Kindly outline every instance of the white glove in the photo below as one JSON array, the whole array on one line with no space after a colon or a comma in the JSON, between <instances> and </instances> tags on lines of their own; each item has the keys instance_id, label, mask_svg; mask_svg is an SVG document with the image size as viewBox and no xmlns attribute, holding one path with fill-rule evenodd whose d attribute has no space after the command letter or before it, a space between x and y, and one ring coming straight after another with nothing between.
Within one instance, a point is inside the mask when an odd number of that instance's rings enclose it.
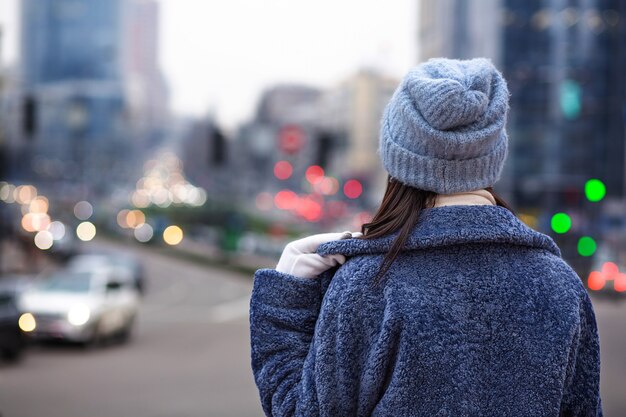
<instances>
[{"instance_id":1,"label":"white glove","mask_svg":"<svg viewBox=\"0 0 626 417\"><path fill-rule=\"evenodd\" d=\"M352 238L361 236L361 233L342 232L344 233L329 233L313 235L308 237L291 242L285 247L278 263L275 269L280 272L303 278L315 278L323 272L337 265L345 263L345 256L338 254L334 254L322 256L316 253L318 247L323 243L336 240Z\"/></svg>"}]
</instances>

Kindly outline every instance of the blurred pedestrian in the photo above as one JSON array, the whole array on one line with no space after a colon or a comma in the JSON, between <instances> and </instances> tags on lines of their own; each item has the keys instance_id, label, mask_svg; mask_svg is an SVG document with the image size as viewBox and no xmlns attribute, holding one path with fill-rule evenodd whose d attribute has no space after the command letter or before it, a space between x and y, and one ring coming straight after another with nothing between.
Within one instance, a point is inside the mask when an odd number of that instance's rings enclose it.
<instances>
[{"instance_id":1,"label":"blurred pedestrian","mask_svg":"<svg viewBox=\"0 0 626 417\"><path fill-rule=\"evenodd\" d=\"M591 300L577 275L562 259L554 240L525 226L491 187L498 180L507 154L506 122L509 93L504 79L488 59L463 60L433 59L409 71L390 101L381 120L380 157L390 177L382 203L372 221L362 226L362 236L318 235L292 242L286 248L276 268L256 271L250 309L252 367L266 415L283 416L601 416L599 339Z\"/></svg>"}]
</instances>

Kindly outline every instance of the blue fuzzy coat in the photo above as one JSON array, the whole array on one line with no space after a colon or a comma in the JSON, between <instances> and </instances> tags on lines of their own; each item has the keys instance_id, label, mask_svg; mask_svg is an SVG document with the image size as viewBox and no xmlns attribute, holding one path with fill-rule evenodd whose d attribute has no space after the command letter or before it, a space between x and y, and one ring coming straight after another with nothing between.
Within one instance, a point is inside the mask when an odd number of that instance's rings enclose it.
<instances>
[{"instance_id":1,"label":"blue fuzzy coat","mask_svg":"<svg viewBox=\"0 0 626 417\"><path fill-rule=\"evenodd\" d=\"M593 307L580 279L562 259L555 243L548 237L527 227L505 208L493 206L451 206L426 209L403 251L378 287L371 284L394 236L371 240L353 239L325 243L318 250L319 254L341 253L350 258L345 264L314 279L304 279L267 269L256 271L250 309L252 367L264 410L267 416L413 416L443 417L478 416L518 417L601 416L599 343Z\"/></svg>"}]
</instances>

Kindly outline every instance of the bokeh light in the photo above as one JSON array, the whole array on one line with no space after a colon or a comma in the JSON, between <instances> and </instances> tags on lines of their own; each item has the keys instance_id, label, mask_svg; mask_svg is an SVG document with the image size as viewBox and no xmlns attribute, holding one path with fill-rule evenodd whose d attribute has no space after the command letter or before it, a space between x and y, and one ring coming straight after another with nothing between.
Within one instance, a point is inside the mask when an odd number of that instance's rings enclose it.
<instances>
[{"instance_id":1,"label":"bokeh light","mask_svg":"<svg viewBox=\"0 0 626 417\"><path fill-rule=\"evenodd\" d=\"M580 85L574 80L566 80L561 83L560 100L560 104L563 115L568 119L574 119L579 116L582 106L582 102L581 98L582 92Z\"/></svg>"},{"instance_id":2,"label":"bokeh light","mask_svg":"<svg viewBox=\"0 0 626 417\"><path fill-rule=\"evenodd\" d=\"M182 169L183 163L177 156L170 152L164 152L156 159L150 159L144 163L144 176L139 179L136 183L136 189L130 196L130 203L137 208L146 208L153 204L163 208L166 208L173 204L179 205L182 204L190 206L201 206L205 204L207 200L207 193L203 188L194 186L185 180L185 176Z\"/></svg>"},{"instance_id":3,"label":"bokeh light","mask_svg":"<svg viewBox=\"0 0 626 417\"><path fill-rule=\"evenodd\" d=\"M308 196L307 197L300 199L299 203L297 204L296 209L297 214L304 218L306 220L312 222L319 221L322 215L322 205L312 197Z\"/></svg>"},{"instance_id":4,"label":"bokeh light","mask_svg":"<svg viewBox=\"0 0 626 417\"><path fill-rule=\"evenodd\" d=\"M14 194L15 186L11 184L5 182L1 182L3 183L0 183L0 200L1 200L7 203L14 203L15 201Z\"/></svg>"},{"instance_id":5,"label":"bokeh light","mask_svg":"<svg viewBox=\"0 0 626 417\"><path fill-rule=\"evenodd\" d=\"M351 199L355 199L361 196L363 190L362 188L362 184L357 180L352 179L347 181L344 185L343 189L344 193L347 197Z\"/></svg>"},{"instance_id":6,"label":"bokeh light","mask_svg":"<svg viewBox=\"0 0 626 417\"><path fill-rule=\"evenodd\" d=\"M136 239L140 242L144 243L149 241L153 238L153 234L154 234L152 226L151 226L147 223L143 223L142 225L134 229L134 235Z\"/></svg>"},{"instance_id":7,"label":"bokeh light","mask_svg":"<svg viewBox=\"0 0 626 417\"><path fill-rule=\"evenodd\" d=\"M589 179L585 184L585 194L587 199L592 202L597 202L601 200L605 197L606 193L606 188L604 184L601 180L595 179Z\"/></svg>"},{"instance_id":8,"label":"bokeh light","mask_svg":"<svg viewBox=\"0 0 626 417\"><path fill-rule=\"evenodd\" d=\"M287 161L281 160L276 163L274 167L274 173L275 177L281 180L285 180L289 178L292 174L293 170L292 165Z\"/></svg>"},{"instance_id":9,"label":"bokeh light","mask_svg":"<svg viewBox=\"0 0 626 417\"><path fill-rule=\"evenodd\" d=\"M79 224L76 229L76 234L79 239L83 241L90 241L95 237L96 233L96 228L94 224L88 221L86 221Z\"/></svg>"},{"instance_id":10,"label":"bokeh light","mask_svg":"<svg viewBox=\"0 0 626 417\"><path fill-rule=\"evenodd\" d=\"M613 262L605 262L602 266L601 271L602 275L607 279L611 280L615 278L619 272L619 269L617 265Z\"/></svg>"},{"instance_id":11,"label":"bokeh light","mask_svg":"<svg viewBox=\"0 0 626 417\"><path fill-rule=\"evenodd\" d=\"M131 197L131 202L135 207L140 208L145 208L149 206L151 201L150 198L149 194L144 190L138 190L134 192L133 193Z\"/></svg>"},{"instance_id":12,"label":"bokeh light","mask_svg":"<svg viewBox=\"0 0 626 417\"><path fill-rule=\"evenodd\" d=\"M48 229L51 222L51 220L49 215L45 213L33 213L32 218L32 227L35 231L39 231Z\"/></svg>"},{"instance_id":13,"label":"bokeh light","mask_svg":"<svg viewBox=\"0 0 626 417\"><path fill-rule=\"evenodd\" d=\"M18 324L20 329L25 332L31 332L35 330L36 328L36 322L34 316L30 313L23 313L20 317L18 321Z\"/></svg>"},{"instance_id":14,"label":"bokeh light","mask_svg":"<svg viewBox=\"0 0 626 417\"><path fill-rule=\"evenodd\" d=\"M177 245L182 241L183 237L183 232L180 227L175 225L171 225L166 228L163 233L163 239L167 244L172 245Z\"/></svg>"},{"instance_id":15,"label":"bokeh light","mask_svg":"<svg viewBox=\"0 0 626 417\"><path fill-rule=\"evenodd\" d=\"M49 207L49 202L47 198L43 196L38 196L32 200L29 205L28 210L33 213L45 213L48 211Z\"/></svg>"},{"instance_id":16,"label":"bokeh light","mask_svg":"<svg viewBox=\"0 0 626 417\"><path fill-rule=\"evenodd\" d=\"M120 227L124 228L128 228L130 227L126 221L128 215L130 211L131 210L125 209L118 211L117 218L117 222Z\"/></svg>"},{"instance_id":17,"label":"bokeh light","mask_svg":"<svg viewBox=\"0 0 626 417\"><path fill-rule=\"evenodd\" d=\"M52 233L46 230L42 230L37 233L34 238L34 242L37 248L42 250L46 250L52 247L54 240Z\"/></svg>"},{"instance_id":18,"label":"bokeh light","mask_svg":"<svg viewBox=\"0 0 626 417\"><path fill-rule=\"evenodd\" d=\"M557 213L552 216L551 221L551 226L552 230L556 233L561 234L568 232L571 228L572 224L570 216L565 213Z\"/></svg>"},{"instance_id":19,"label":"bokeh light","mask_svg":"<svg viewBox=\"0 0 626 417\"><path fill-rule=\"evenodd\" d=\"M582 236L578 241L577 249L579 254L586 257L590 256L594 254L597 248L597 244L593 238L586 236Z\"/></svg>"},{"instance_id":20,"label":"bokeh light","mask_svg":"<svg viewBox=\"0 0 626 417\"><path fill-rule=\"evenodd\" d=\"M74 214L78 220L86 220L90 218L93 214L93 207L89 202L85 201L79 201L74 207Z\"/></svg>"},{"instance_id":21,"label":"bokeh light","mask_svg":"<svg viewBox=\"0 0 626 417\"><path fill-rule=\"evenodd\" d=\"M37 191L35 187L31 185L21 185L14 189L14 198L17 203L22 204L29 204L37 195Z\"/></svg>"},{"instance_id":22,"label":"bokeh light","mask_svg":"<svg viewBox=\"0 0 626 417\"><path fill-rule=\"evenodd\" d=\"M313 165L308 167L305 173L305 177L306 179L309 183L314 185L318 183L323 180L324 176L324 172L323 168L317 165Z\"/></svg>"},{"instance_id":23,"label":"bokeh light","mask_svg":"<svg viewBox=\"0 0 626 417\"><path fill-rule=\"evenodd\" d=\"M274 203L277 208L284 210L290 210L295 208L298 204L299 198L293 191L289 190L280 190L274 198Z\"/></svg>"},{"instance_id":24,"label":"bokeh light","mask_svg":"<svg viewBox=\"0 0 626 417\"><path fill-rule=\"evenodd\" d=\"M126 224L128 228L136 228L144 224L146 219L145 220L145 216L143 212L139 210L130 210L126 215L125 224Z\"/></svg>"},{"instance_id":25,"label":"bokeh light","mask_svg":"<svg viewBox=\"0 0 626 417\"><path fill-rule=\"evenodd\" d=\"M589 274L588 281L588 288L591 290L595 290L595 291L599 290L603 288L605 284L605 279L602 273L598 271L593 271Z\"/></svg>"},{"instance_id":26,"label":"bokeh light","mask_svg":"<svg viewBox=\"0 0 626 417\"><path fill-rule=\"evenodd\" d=\"M315 185L315 190L325 195L332 195L336 194L339 189L339 183L337 179L333 177L325 177Z\"/></svg>"},{"instance_id":27,"label":"bokeh light","mask_svg":"<svg viewBox=\"0 0 626 417\"><path fill-rule=\"evenodd\" d=\"M47 230L51 233L54 240L58 240L62 239L65 235L65 226L62 222L58 221L55 221L51 222Z\"/></svg>"},{"instance_id":28,"label":"bokeh light","mask_svg":"<svg viewBox=\"0 0 626 417\"><path fill-rule=\"evenodd\" d=\"M24 230L28 232L33 232L35 231L33 223L33 219L35 215L34 213L27 213L22 217L21 221L21 225Z\"/></svg>"}]
</instances>

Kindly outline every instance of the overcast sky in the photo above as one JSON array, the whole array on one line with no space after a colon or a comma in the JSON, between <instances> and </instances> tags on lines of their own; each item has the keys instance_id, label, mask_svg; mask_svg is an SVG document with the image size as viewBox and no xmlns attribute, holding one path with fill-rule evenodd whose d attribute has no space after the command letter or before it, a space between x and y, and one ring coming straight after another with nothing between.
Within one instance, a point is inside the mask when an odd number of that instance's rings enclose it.
<instances>
[{"instance_id":1,"label":"overcast sky","mask_svg":"<svg viewBox=\"0 0 626 417\"><path fill-rule=\"evenodd\" d=\"M417 54L417 0L210 0L159 0L161 4L161 62L172 92L172 106L177 113L202 115L212 110L221 122L231 126L248 117L255 105L259 94L264 87L281 82L299 82L326 87L334 85L364 66L374 66L399 77L415 62ZM5 38L3 45L5 62L14 62L17 55L18 0L0 0L0 24L4 26Z\"/></svg>"}]
</instances>

